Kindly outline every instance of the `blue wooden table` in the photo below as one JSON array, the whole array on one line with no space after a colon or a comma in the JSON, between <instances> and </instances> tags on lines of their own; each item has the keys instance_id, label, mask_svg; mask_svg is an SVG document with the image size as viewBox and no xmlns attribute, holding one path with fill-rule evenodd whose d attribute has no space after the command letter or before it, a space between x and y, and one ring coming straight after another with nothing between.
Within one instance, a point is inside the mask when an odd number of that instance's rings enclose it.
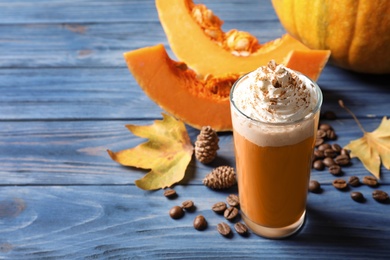
<instances>
[{"instance_id":1,"label":"blue wooden table","mask_svg":"<svg viewBox=\"0 0 390 260\"><path fill-rule=\"evenodd\" d=\"M75 1L14 0L0 2L0 259L112 259L283 258L366 259L370 258L383 259L390 257L390 204L375 202L371 196L372 188L364 185L342 192L335 189L331 184L335 177L326 171L312 171L312 177L321 183L323 190L321 194L309 193L306 224L297 235L283 240L270 240L251 234L245 238L235 233L231 238L224 238L216 231L216 225L225 219L211 211L211 206L237 190L218 192L206 188L201 181L214 167L224 164L234 166L234 158L231 133L220 134L220 148L217 159L213 164L205 166L193 160L190 164L184 182L174 187L180 196L173 200L166 199L161 191L142 191L133 182L143 176L144 172L120 166L109 158L106 149L119 150L135 146L144 141L134 136L125 128L125 124L150 124L156 119L161 119L162 110L145 95L127 69L121 53L141 47L163 43L173 57L161 26L152 0ZM332 124L338 135L337 143L343 146L362 136L362 132L348 114L337 105L340 98L353 110L367 131L373 131L379 124L383 116L390 116L390 77L358 74L340 69L328 64L318 82L324 93L323 111L330 110L337 114L337 120L323 122ZM206 4L225 21L224 29L236 28L249 31L264 42L281 36L284 32L269 1L255 0L242 2L231 0L222 1L204 0ZM168 209L188 199L195 201L196 210L177 220L170 219ZM352 166L345 168L342 179L354 175L361 177L369 174L358 159L352 159ZM195 231L191 223L197 214L203 214L210 225L203 232ZM390 193L390 172L382 167L382 176L379 188ZM351 200L349 193L353 190L361 191L367 199L363 204ZM191 140L195 141L198 130L187 127Z\"/></svg>"}]
</instances>

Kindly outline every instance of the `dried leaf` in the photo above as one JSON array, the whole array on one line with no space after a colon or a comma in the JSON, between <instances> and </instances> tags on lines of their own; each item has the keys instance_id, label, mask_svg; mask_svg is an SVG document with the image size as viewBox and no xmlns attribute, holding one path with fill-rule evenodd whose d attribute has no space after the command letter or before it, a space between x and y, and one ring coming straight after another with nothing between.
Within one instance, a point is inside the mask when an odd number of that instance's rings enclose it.
<instances>
[{"instance_id":1,"label":"dried leaf","mask_svg":"<svg viewBox=\"0 0 390 260\"><path fill-rule=\"evenodd\" d=\"M380 175L380 169L381 161L386 169L390 170L390 121L385 116L377 129L372 132L364 132L364 136L361 138L350 142L345 148L351 150L351 157L358 157L368 171L372 173L376 177L379 179Z\"/></svg>"},{"instance_id":2,"label":"dried leaf","mask_svg":"<svg viewBox=\"0 0 390 260\"><path fill-rule=\"evenodd\" d=\"M151 170L142 178L135 181L136 186L145 190L152 190L169 187L183 179L185 174L186 169L191 159L193 151L193 147L183 122L177 120L170 116L163 114L163 120L157 120L150 126L125 125L135 135L150 140L133 148L115 152L108 150L110 157L115 161L125 166L129 166Z\"/></svg>"}]
</instances>

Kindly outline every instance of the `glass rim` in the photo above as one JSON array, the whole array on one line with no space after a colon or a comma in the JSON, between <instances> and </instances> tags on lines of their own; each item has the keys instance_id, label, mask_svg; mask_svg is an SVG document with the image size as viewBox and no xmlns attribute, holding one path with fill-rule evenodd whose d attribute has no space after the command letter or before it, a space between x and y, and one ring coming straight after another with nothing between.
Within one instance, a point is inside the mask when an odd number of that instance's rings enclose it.
<instances>
[{"instance_id":1,"label":"glass rim","mask_svg":"<svg viewBox=\"0 0 390 260\"><path fill-rule=\"evenodd\" d=\"M233 99L234 92L237 86L243 79L243 78L249 76L247 75L253 72L251 72L247 73L238 78L233 84L229 95L229 99L231 106L231 108L233 108L237 111L239 115L256 124L261 124L277 126L283 126L295 124L306 121L314 117L320 109L322 105L323 99L323 95L321 90L317 83L305 75L297 71L293 70L292 70L300 76L302 76L309 80L311 84L313 84L316 90L317 96L317 103L313 110L305 116L294 121L282 122L271 122L263 121L256 119L253 118L247 115L237 107Z\"/></svg>"}]
</instances>

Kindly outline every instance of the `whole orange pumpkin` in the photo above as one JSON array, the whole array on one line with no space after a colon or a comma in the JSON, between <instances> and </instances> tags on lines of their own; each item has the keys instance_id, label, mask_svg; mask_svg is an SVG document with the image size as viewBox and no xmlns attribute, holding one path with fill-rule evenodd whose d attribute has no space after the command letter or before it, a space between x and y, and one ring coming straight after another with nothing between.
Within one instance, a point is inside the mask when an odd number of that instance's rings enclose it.
<instances>
[{"instance_id":1,"label":"whole orange pumpkin","mask_svg":"<svg viewBox=\"0 0 390 260\"><path fill-rule=\"evenodd\" d=\"M273 5L281 23L287 32L312 49L316 49L331 50L331 57L330 61L336 65L347 69L359 72L378 74L383 74L390 73L390 1L386 0L272 0Z\"/></svg>"}]
</instances>

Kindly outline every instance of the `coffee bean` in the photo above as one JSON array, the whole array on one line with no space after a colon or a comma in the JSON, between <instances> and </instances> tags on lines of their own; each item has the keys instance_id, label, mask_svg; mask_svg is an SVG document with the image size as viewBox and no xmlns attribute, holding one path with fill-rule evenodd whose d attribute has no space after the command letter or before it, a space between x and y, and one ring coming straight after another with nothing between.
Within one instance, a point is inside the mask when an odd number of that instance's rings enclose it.
<instances>
[{"instance_id":1,"label":"coffee bean","mask_svg":"<svg viewBox=\"0 0 390 260\"><path fill-rule=\"evenodd\" d=\"M183 202L182 203L182 208L187 210L190 211L193 209L194 209L194 202L191 200L187 200Z\"/></svg>"},{"instance_id":2,"label":"coffee bean","mask_svg":"<svg viewBox=\"0 0 390 260\"><path fill-rule=\"evenodd\" d=\"M195 217L193 224L194 228L200 231L206 229L208 224L207 223L207 222L203 215L199 215Z\"/></svg>"},{"instance_id":3,"label":"coffee bean","mask_svg":"<svg viewBox=\"0 0 390 260\"><path fill-rule=\"evenodd\" d=\"M231 207L235 207L239 206L239 200L238 196L234 194L230 194L227 198L226 200L229 206L230 205Z\"/></svg>"},{"instance_id":4,"label":"coffee bean","mask_svg":"<svg viewBox=\"0 0 390 260\"><path fill-rule=\"evenodd\" d=\"M325 166L329 167L333 165L335 165L335 163L333 159L329 157L325 157L327 158L323 159L323 162Z\"/></svg>"},{"instance_id":5,"label":"coffee bean","mask_svg":"<svg viewBox=\"0 0 390 260\"><path fill-rule=\"evenodd\" d=\"M324 153L325 157L329 157L333 158L336 157L337 154L336 151L335 152L332 148L328 148L324 150Z\"/></svg>"},{"instance_id":6,"label":"coffee bean","mask_svg":"<svg viewBox=\"0 0 390 260\"><path fill-rule=\"evenodd\" d=\"M232 220L237 217L239 213L237 208L235 207L230 207L228 208L224 211L224 215L225 219L230 220Z\"/></svg>"},{"instance_id":7,"label":"coffee bean","mask_svg":"<svg viewBox=\"0 0 390 260\"><path fill-rule=\"evenodd\" d=\"M227 207L226 203L222 202L218 202L216 203L212 206L212 210L217 213L220 214L224 212L227 208Z\"/></svg>"},{"instance_id":8,"label":"coffee bean","mask_svg":"<svg viewBox=\"0 0 390 260\"><path fill-rule=\"evenodd\" d=\"M333 186L338 189L341 190L345 189L347 186L347 182L345 180L341 179L335 179L332 183Z\"/></svg>"},{"instance_id":9,"label":"coffee bean","mask_svg":"<svg viewBox=\"0 0 390 260\"><path fill-rule=\"evenodd\" d=\"M337 164L341 166L345 166L350 164L350 160L349 156L345 155L338 155L334 160L336 164Z\"/></svg>"},{"instance_id":10,"label":"coffee bean","mask_svg":"<svg viewBox=\"0 0 390 260\"><path fill-rule=\"evenodd\" d=\"M315 143L315 147L317 147L324 143L325 140L322 138L316 138Z\"/></svg>"},{"instance_id":11,"label":"coffee bean","mask_svg":"<svg viewBox=\"0 0 390 260\"><path fill-rule=\"evenodd\" d=\"M325 111L322 116L324 119L329 120L335 120L337 118L336 114L332 111Z\"/></svg>"},{"instance_id":12,"label":"coffee bean","mask_svg":"<svg viewBox=\"0 0 390 260\"><path fill-rule=\"evenodd\" d=\"M373 176L364 176L362 182L367 185L371 187L376 187L378 184L378 180Z\"/></svg>"},{"instance_id":13,"label":"coffee bean","mask_svg":"<svg viewBox=\"0 0 390 260\"><path fill-rule=\"evenodd\" d=\"M224 236L229 236L231 234L231 230L230 226L226 223L224 222L220 222L222 223L217 224L217 229L220 234Z\"/></svg>"},{"instance_id":14,"label":"coffee bean","mask_svg":"<svg viewBox=\"0 0 390 260\"><path fill-rule=\"evenodd\" d=\"M339 144L335 143L331 145L331 147L336 153L340 153L342 149L342 148Z\"/></svg>"},{"instance_id":15,"label":"coffee bean","mask_svg":"<svg viewBox=\"0 0 390 260\"><path fill-rule=\"evenodd\" d=\"M319 129L326 131L332 129L334 129L328 124L320 124Z\"/></svg>"},{"instance_id":16,"label":"coffee bean","mask_svg":"<svg viewBox=\"0 0 390 260\"><path fill-rule=\"evenodd\" d=\"M234 226L235 229L237 233L243 236L246 236L248 233L248 229L246 225L240 222L237 222Z\"/></svg>"},{"instance_id":17,"label":"coffee bean","mask_svg":"<svg viewBox=\"0 0 390 260\"><path fill-rule=\"evenodd\" d=\"M319 193L321 190L320 183L318 181L314 180L310 180L308 190L311 192L315 193Z\"/></svg>"},{"instance_id":18,"label":"coffee bean","mask_svg":"<svg viewBox=\"0 0 390 260\"><path fill-rule=\"evenodd\" d=\"M326 131L327 138L330 140L336 140L337 138L337 136L334 130L329 129L329 130Z\"/></svg>"},{"instance_id":19,"label":"coffee bean","mask_svg":"<svg viewBox=\"0 0 390 260\"><path fill-rule=\"evenodd\" d=\"M389 199L389 195L385 192L381 190L375 190L372 192L372 196L376 201L381 202L387 202Z\"/></svg>"},{"instance_id":20,"label":"coffee bean","mask_svg":"<svg viewBox=\"0 0 390 260\"><path fill-rule=\"evenodd\" d=\"M340 166L335 164L336 165L333 165L329 166L328 170L331 174L336 176L341 174L342 172L341 168Z\"/></svg>"},{"instance_id":21,"label":"coffee bean","mask_svg":"<svg viewBox=\"0 0 390 260\"><path fill-rule=\"evenodd\" d=\"M323 129L318 129L316 133L316 138L320 138L324 139L326 136L326 131L322 130Z\"/></svg>"},{"instance_id":22,"label":"coffee bean","mask_svg":"<svg viewBox=\"0 0 390 260\"><path fill-rule=\"evenodd\" d=\"M177 194L175 190L173 189L168 189L164 191L164 196L171 199L172 198L178 197L177 196Z\"/></svg>"},{"instance_id":23,"label":"coffee bean","mask_svg":"<svg viewBox=\"0 0 390 260\"><path fill-rule=\"evenodd\" d=\"M326 152L324 151L327 149L331 149L331 145L327 143L325 143L321 145L318 147L318 150Z\"/></svg>"},{"instance_id":24,"label":"coffee bean","mask_svg":"<svg viewBox=\"0 0 390 260\"><path fill-rule=\"evenodd\" d=\"M360 192L354 191L350 193L351 198L355 201L359 202L363 202L364 201L364 197L362 193Z\"/></svg>"},{"instance_id":25,"label":"coffee bean","mask_svg":"<svg viewBox=\"0 0 390 260\"><path fill-rule=\"evenodd\" d=\"M179 219L179 218L183 217L184 213L184 212L182 208L178 206L175 206L170 209L169 214L171 217L171 218L175 219Z\"/></svg>"},{"instance_id":26,"label":"coffee bean","mask_svg":"<svg viewBox=\"0 0 390 260\"><path fill-rule=\"evenodd\" d=\"M313 168L317 170L323 170L325 166L322 160L317 160L313 162Z\"/></svg>"},{"instance_id":27,"label":"coffee bean","mask_svg":"<svg viewBox=\"0 0 390 260\"><path fill-rule=\"evenodd\" d=\"M314 151L314 155L316 159L322 159L326 156L324 156L324 152L323 150L319 150L317 149Z\"/></svg>"},{"instance_id":28,"label":"coffee bean","mask_svg":"<svg viewBox=\"0 0 390 260\"><path fill-rule=\"evenodd\" d=\"M359 186L360 185L360 181L358 177L356 176L352 176L350 177L348 182L350 186L355 187Z\"/></svg>"},{"instance_id":29,"label":"coffee bean","mask_svg":"<svg viewBox=\"0 0 390 260\"><path fill-rule=\"evenodd\" d=\"M350 159L350 155L348 150L344 149L343 148L340 152L341 155L345 155L349 157Z\"/></svg>"}]
</instances>

